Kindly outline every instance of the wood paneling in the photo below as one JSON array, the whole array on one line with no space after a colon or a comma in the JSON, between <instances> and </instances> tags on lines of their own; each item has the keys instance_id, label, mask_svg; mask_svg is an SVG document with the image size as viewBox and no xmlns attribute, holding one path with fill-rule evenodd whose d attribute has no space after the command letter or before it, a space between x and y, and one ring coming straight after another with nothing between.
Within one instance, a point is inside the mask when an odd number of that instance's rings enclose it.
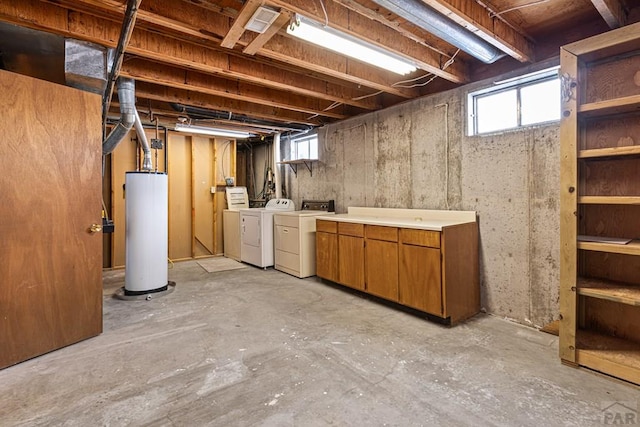
<instances>
[{"instance_id":1,"label":"wood paneling","mask_svg":"<svg viewBox=\"0 0 640 427\"><path fill-rule=\"evenodd\" d=\"M638 182L640 182L640 159L636 158L629 158L625 159L591 161L584 165L584 173L586 181L582 188L580 195L608 196L636 196L640 195L638 189Z\"/></svg>"},{"instance_id":2,"label":"wood paneling","mask_svg":"<svg viewBox=\"0 0 640 427\"><path fill-rule=\"evenodd\" d=\"M586 71L586 96L585 103L597 102L635 95L640 95L640 55L640 51L636 51L634 56L626 56L616 60L608 61L590 66Z\"/></svg>"},{"instance_id":3,"label":"wood paneling","mask_svg":"<svg viewBox=\"0 0 640 427\"><path fill-rule=\"evenodd\" d=\"M195 215L194 222L194 257L215 255L214 226L214 218L216 214L216 210L214 204L214 194L211 193L211 187L215 185L214 178L216 161L215 163L214 142L211 138L192 136L193 149L192 156L194 168L192 171L192 189L194 197L193 210Z\"/></svg>"},{"instance_id":4,"label":"wood paneling","mask_svg":"<svg viewBox=\"0 0 640 427\"><path fill-rule=\"evenodd\" d=\"M90 234L87 229L94 223L101 224L101 98L97 95L0 70L0 87L4 100L0 109L3 133L0 149L0 185L3 190L0 208L0 250L3 258L0 264L0 314L0 368L5 367L99 334L102 330L102 233Z\"/></svg>"},{"instance_id":5,"label":"wood paneling","mask_svg":"<svg viewBox=\"0 0 640 427\"><path fill-rule=\"evenodd\" d=\"M584 318L579 327L584 329L596 331L607 335L629 340L640 343L640 329L637 324L640 324L640 307L617 303L612 301L582 296L580 296L581 303L584 304Z\"/></svg>"},{"instance_id":6,"label":"wood paneling","mask_svg":"<svg viewBox=\"0 0 640 427\"><path fill-rule=\"evenodd\" d=\"M640 145L640 122L636 116L624 116L620 117L591 120L585 123L581 149L597 149L619 147L627 147Z\"/></svg>"},{"instance_id":7,"label":"wood paneling","mask_svg":"<svg viewBox=\"0 0 640 427\"><path fill-rule=\"evenodd\" d=\"M169 193L169 259L187 259L192 257L191 237L192 233L191 219L192 215L191 194L191 137L171 132L169 136L169 141L167 145L169 158L168 165Z\"/></svg>"}]
</instances>

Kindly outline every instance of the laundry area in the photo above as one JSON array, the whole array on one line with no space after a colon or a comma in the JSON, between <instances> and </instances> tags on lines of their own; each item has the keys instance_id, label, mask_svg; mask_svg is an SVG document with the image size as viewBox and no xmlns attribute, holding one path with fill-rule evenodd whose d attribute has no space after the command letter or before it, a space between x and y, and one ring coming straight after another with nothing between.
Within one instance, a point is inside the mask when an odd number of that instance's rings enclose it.
<instances>
[{"instance_id":1,"label":"laundry area","mask_svg":"<svg viewBox=\"0 0 640 427\"><path fill-rule=\"evenodd\" d=\"M0 88L6 99L2 111L0 235L0 426L172 426L477 426L569 426L636 425L640 423L640 131L640 6L631 0L547 1L354 0L120 0L0 1Z\"/></svg>"}]
</instances>

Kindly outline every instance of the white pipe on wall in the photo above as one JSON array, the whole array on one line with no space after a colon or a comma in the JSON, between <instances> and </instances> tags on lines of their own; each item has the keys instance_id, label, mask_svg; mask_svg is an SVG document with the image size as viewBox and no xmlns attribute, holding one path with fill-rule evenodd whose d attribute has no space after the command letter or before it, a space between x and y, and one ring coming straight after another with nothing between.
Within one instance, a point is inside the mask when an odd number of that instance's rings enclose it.
<instances>
[{"instance_id":1,"label":"white pipe on wall","mask_svg":"<svg viewBox=\"0 0 640 427\"><path fill-rule=\"evenodd\" d=\"M274 173L275 193L276 198L282 198L282 186L280 180L280 165L277 163L280 162L280 133L276 133L274 136L273 145L273 169Z\"/></svg>"}]
</instances>

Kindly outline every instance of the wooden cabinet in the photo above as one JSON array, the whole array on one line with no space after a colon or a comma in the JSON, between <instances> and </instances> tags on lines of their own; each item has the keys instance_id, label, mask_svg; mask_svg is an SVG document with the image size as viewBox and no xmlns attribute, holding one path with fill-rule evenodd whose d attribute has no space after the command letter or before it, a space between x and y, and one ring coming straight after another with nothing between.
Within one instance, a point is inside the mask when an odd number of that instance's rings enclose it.
<instances>
[{"instance_id":1,"label":"wooden cabinet","mask_svg":"<svg viewBox=\"0 0 640 427\"><path fill-rule=\"evenodd\" d=\"M338 282L338 247L337 222L330 221L316 220L316 272L317 276L336 282Z\"/></svg>"},{"instance_id":2,"label":"wooden cabinet","mask_svg":"<svg viewBox=\"0 0 640 427\"><path fill-rule=\"evenodd\" d=\"M441 231L437 231L349 222L338 221L317 220L317 275L321 277L409 307L417 309L443 319L448 323L455 324L478 313L480 308L477 222L445 225ZM475 213L471 213L471 218L475 221ZM334 267L338 263L337 274Z\"/></svg>"},{"instance_id":3,"label":"wooden cabinet","mask_svg":"<svg viewBox=\"0 0 640 427\"><path fill-rule=\"evenodd\" d=\"M560 357L565 364L582 366L640 384L640 303L640 212L640 87L640 24L635 24L565 46L561 50L562 102L561 145L561 200Z\"/></svg>"},{"instance_id":4,"label":"wooden cabinet","mask_svg":"<svg viewBox=\"0 0 640 427\"><path fill-rule=\"evenodd\" d=\"M400 233L400 258L399 281L399 302L403 304L437 316L443 316L443 307L441 273L440 238L440 233L429 231L402 229Z\"/></svg>"},{"instance_id":5,"label":"wooden cabinet","mask_svg":"<svg viewBox=\"0 0 640 427\"><path fill-rule=\"evenodd\" d=\"M366 225L365 257L366 275L366 291L374 295L396 302L398 301L398 228L394 227L384 227L372 225Z\"/></svg>"},{"instance_id":6,"label":"wooden cabinet","mask_svg":"<svg viewBox=\"0 0 640 427\"><path fill-rule=\"evenodd\" d=\"M357 224L338 222L338 247L339 283L360 290L365 290L364 247L364 226L361 224Z\"/></svg>"}]
</instances>

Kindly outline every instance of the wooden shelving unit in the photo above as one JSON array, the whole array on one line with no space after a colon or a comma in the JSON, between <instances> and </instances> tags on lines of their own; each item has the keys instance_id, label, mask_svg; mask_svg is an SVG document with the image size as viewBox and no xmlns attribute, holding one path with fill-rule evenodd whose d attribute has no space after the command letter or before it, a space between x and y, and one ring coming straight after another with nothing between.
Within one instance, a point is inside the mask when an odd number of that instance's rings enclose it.
<instances>
[{"instance_id":1,"label":"wooden shelving unit","mask_svg":"<svg viewBox=\"0 0 640 427\"><path fill-rule=\"evenodd\" d=\"M640 83L640 24L635 24L565 46L561 49L562 103L561 142L561 195L560 356L564 364L586 367L640 385L640 257Z\"/></svg>"}]
</instances>

